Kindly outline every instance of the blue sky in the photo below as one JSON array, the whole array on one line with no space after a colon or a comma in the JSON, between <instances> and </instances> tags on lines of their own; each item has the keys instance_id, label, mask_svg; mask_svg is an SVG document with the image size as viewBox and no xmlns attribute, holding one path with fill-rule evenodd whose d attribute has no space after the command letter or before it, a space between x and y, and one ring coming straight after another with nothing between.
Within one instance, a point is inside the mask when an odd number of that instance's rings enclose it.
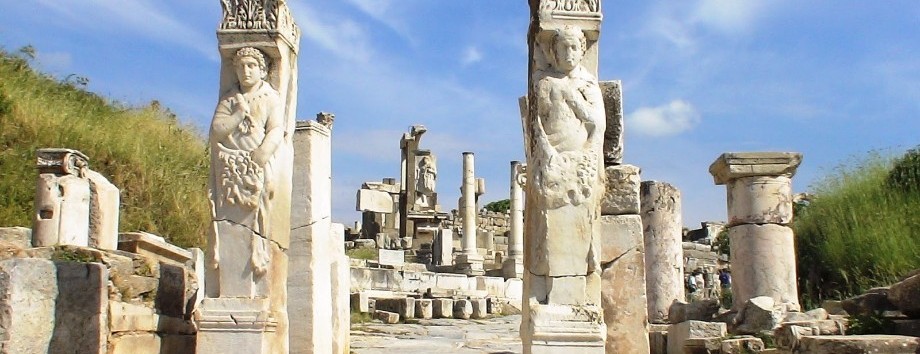
<instances>
[{"instance_id":1,"label":"blue sky","mask_svg":"<svg viewBox=\"0 0 920 354\"><path fill-rule=\"evenodd\" d=\"M652 0L648 1L606 1L600 47L600 80L623 79L626 117L625 162L642 167L644 179L670 182L682 190L684 224L696 229L700 220L725 220L725 187L714 186L707 167L721 153L731 151L798 151L806 155L793 184L799 193L839 164L878 148L896 153L920 144L920 3L915 0L864 1L846 0ZM486 202L508 197L509 160L524 160L517 98L526 92L528 8L525 0L287 0L303 32L299 64L298 119L312 119L319 110L336 113L333 134L333 219L348 224L357 219L353 197L363 181L399 176L399 137L412 124L424 124L430 129L421 142L438 156L440 202L446 210L455 208L460 186L462 150L476 152L476 173L487 180ZM218 0L0 0L0 46L12 51L29 43L37 48L40 67L61 77L72 73L90 78L89 89L130 105L159 100L187 122L206 132L218 95L218 61L215 31L221 16Z\"/></svg>"}]
</instances>

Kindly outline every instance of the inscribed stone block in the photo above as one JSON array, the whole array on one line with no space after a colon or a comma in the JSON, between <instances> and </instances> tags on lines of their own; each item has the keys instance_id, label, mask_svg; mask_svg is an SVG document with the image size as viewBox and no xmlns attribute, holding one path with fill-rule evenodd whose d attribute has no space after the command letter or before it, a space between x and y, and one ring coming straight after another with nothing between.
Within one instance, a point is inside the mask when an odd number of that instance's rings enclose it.
<instances>
[{"instance_id":1,"label":"inscribed stone block","mask_svg":"<svg viewBox=\"0 0 920 354\"><path fill-rule=\"evenodd\" d=\"M641 179L640 174L641 170L639 167L631 165L614 165L605 168L606 178L606 190L601 201L601 215L609 215L640 214L640 191Z\"/></svg>"}]
</instances>

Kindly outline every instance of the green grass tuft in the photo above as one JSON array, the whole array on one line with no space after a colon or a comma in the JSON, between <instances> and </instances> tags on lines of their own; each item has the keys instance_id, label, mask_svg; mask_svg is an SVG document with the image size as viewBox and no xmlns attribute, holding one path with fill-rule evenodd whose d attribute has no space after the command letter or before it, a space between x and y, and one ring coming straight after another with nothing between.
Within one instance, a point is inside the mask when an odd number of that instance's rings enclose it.
<instances>
[{"instance_id":1,"label":"green grass tuft","mask_svg":"<svg viewBox=\"0 0 920 354\"><path fill-rule=\"evenodd\" d=\"M890 179L892 168L903 158L894 158L878 153L872 153L837 169L813 187L814 199L808 205L798 207L794 226L797 237L797 250L799 278L803 304L807 307L814 307L825 299L839 299L860 293L872 287L889 285L913 269L920 268L920 205L920 195L905 188L893 188Z\"/></svg>"},{"instance_id":2,"label":"green grass tuft","mask_svg":"<svg viewBox=\"0 0 920 354\"><path fill-rule=\"evenodd\" d=\"M27 49L15 55L0 49L0 168L3 174L0 184L0 226L31 226L36 173L35 152L37 148L55 147L78 149L90 158L90 168L99 172L121 189L120 231L145 231L163 236L172 243L185 247L203 246L209 218L207 194L208 155L204 139L192 128L178 123L174 115L154 104L148 107L125 107L85 90L86 80L60 80L32 69L29 64L34 55Z\"/></svg>"}]
</instances>

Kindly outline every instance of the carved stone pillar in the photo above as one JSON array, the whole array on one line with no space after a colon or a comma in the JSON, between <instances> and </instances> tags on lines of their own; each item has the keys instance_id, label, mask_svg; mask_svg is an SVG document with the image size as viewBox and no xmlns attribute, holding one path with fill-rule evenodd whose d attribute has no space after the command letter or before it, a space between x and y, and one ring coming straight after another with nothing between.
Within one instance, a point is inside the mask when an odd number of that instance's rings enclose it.
<instances>
[{"instance_id":1,"label":"carved stone pillar","mask_svg":"<svg viewBox=\"0 0 920 354\"><path fill-rule=\"evenodd\" d=\"M606 329L601 304L601 277L600 200L604 194L603 147L606 122L603 95L597 79L597 43L602 15L599 0L532 0L530 4L532 22L528 34L529 56L528 70L529 74L527 99L522 101L522 117L527 165L524 260L524 289L521 334L524 353L604 353Z\"/></svg>"},{"instance_id":2,"label":"carved stone pillar","mask_svg":"<svg viewBox=\"0 0 920 354\"><path fill-rule=\"evenodd\" d=\"M288 353L287 286L288 250L290 244L294 119L297 97L297 57L300 33L285 2L268 2L256 0L221 1L223 15L217 34L221 59L219 99L210 128L211 166L210 187L212 214L212 226L206 250L206 295L195 318L199 328L197 350L199 354L236 352L257 353Z\"/></svg>"},{"instance_id":3,"label":"carved stone pillar","mask_svg":"<svg viewBox=\"0 0 920 354\"><path fill-rule=\"evenodd\" d=\"M511 168L510 191L510 236L508 239L508 258L504 261L503 268L503 276L506 278L522 278L524 270L523 265L524 217L524 204L523 187L526 181L525 166L518 161L511 161Z\"/></svg>"},{"instance_id":4,"label":"carved stone pillar","mask_svg":"<svg viewBox=\"0 0 920 354\"><path fill-rule=\"evenodd\" d=\"M463 152L463 173L461 193L461 214L463 217L462 242L461 240L462 249L461 253L456 257L456 269L460 272L470 275L484 275L483 265L484 259L478 252L477 245L477 230L476 189L476 183L474 167L474 154L471 152Z\"/></svg>"},{"instance_id":5,"label":"carved stone pillar","mask_svg":"<svg viewBox=\"0 0 920 354\"><path fill-rule=\"evenodd\" d=\"M733 309L739 310L749 299L760 296L770 296L779 304L785 304L788 310L800 311L796 279L796 264L793 229L789 226L793 218L791 179L802 160L801 153L785 152L749 152L745 153L724 153L708 168L717 185L726 185L728 196L728 221L732 267L732 277Z\"/></svg>"}]
</instances>

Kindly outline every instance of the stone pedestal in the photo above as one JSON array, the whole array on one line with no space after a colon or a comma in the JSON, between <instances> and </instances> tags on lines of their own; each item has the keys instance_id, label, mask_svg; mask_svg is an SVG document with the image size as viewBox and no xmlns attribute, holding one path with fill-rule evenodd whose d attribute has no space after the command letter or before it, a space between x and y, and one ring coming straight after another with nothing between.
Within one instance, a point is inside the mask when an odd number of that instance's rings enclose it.
<instances>
[{"instance_id":1,"label":"stone pedestal","mask_svg":"<svg viewBox=\"0 0 920 354\"><path fill-rule=\"evenodd\" d=\"M89 246L90 195L90 182L85 178L88 167L88 158L79 151L67 149L38 149L37 153L37 166L39 174L36 183L35 208L32 236L34 247L61 245Z\"/></svg>"},{"instance_id":2,"label":"stone pedestal","mask_svg":"<svg viewBox=\"0 0 920 354\"><path fill-rule=\"evenodd\" d=\"M667 183L652 181L641 182L640 199L645 251L646 292L648 303L649 323L668 323L668 312L673 300L684 301L684 295L682 236L681 195L678 189Z\"/></svg>"},{"instance_id":3,"label":"stone pedestal","mask_svg":"<svg viewBox=\"0 0 920 354\"><path fill-rule=\"evenodd\" d=\"M300 121L294 135L294 179L292 201L291 225L290 272L287 279L288 309L291 329L290 333L291 353L334 353L333 348L333 291L332 284L334 271L332 265L345 251L334 242L342 243L341 236L334 238L330 235L331 221L331 129L316 121Z\"/></svg>"},{"instance_id":4,"label":"stone pedestal","mask_svg":"<svg viewBox=\"0 0 920 354\"><path fill-rule=\"evenodd\" d=\"M471 152L463 152L463 174L461 192L461 212L463 216L462 245L462 253L457 256L455 260L456 271L469 275L484 275L483 265L484 259L478 252L477 245L476 184L474 168L474 154Z\"/></svg>"},{"instance_id":5,"label":"stone pedestal","mask_svg":"<svg viewBox=\"0 0 920 354\"><path fill-rule=\"evenodd\" d=\"M524 204L523 187L526 182L525 166L518 161L511 161L511 168L510 193L510 234L508 240L508 258L504 260L503 269L503 276L506 278L522 278L524 270L523 261L524 219Z\"/></svg>"},{"instance_id":6,"label":"stone pedestal","mask_svg":"<svg viewBox=\"0 0 920 354\"><path fill-rule=\"evenodd\" d=\"M276 340L279 323L277 318L272 317L268 301L263 299L219 298L206 298L202 302L195 318L198 327L197 342L198 353L276 353L277 347Z\"/></svg>"},{"instance_id":7,"label":"stone pedestal","mask_svg":"<svg viewBox=\"0 0 920 354\"><path fill-rule=\"evenodd\" d=\"M800 308L797 296L795 253L793 231L788 225L792 220L791 178L801 162L802 154L787 152L751 152L747 153L724 153L708 168L717 185L726 185L728 197L729 234L731 245L733 309L738 311L749 299L760 296L772 297L777 304L784 304L787 309L796 310Z\"/></svg>"}]
</instances>

